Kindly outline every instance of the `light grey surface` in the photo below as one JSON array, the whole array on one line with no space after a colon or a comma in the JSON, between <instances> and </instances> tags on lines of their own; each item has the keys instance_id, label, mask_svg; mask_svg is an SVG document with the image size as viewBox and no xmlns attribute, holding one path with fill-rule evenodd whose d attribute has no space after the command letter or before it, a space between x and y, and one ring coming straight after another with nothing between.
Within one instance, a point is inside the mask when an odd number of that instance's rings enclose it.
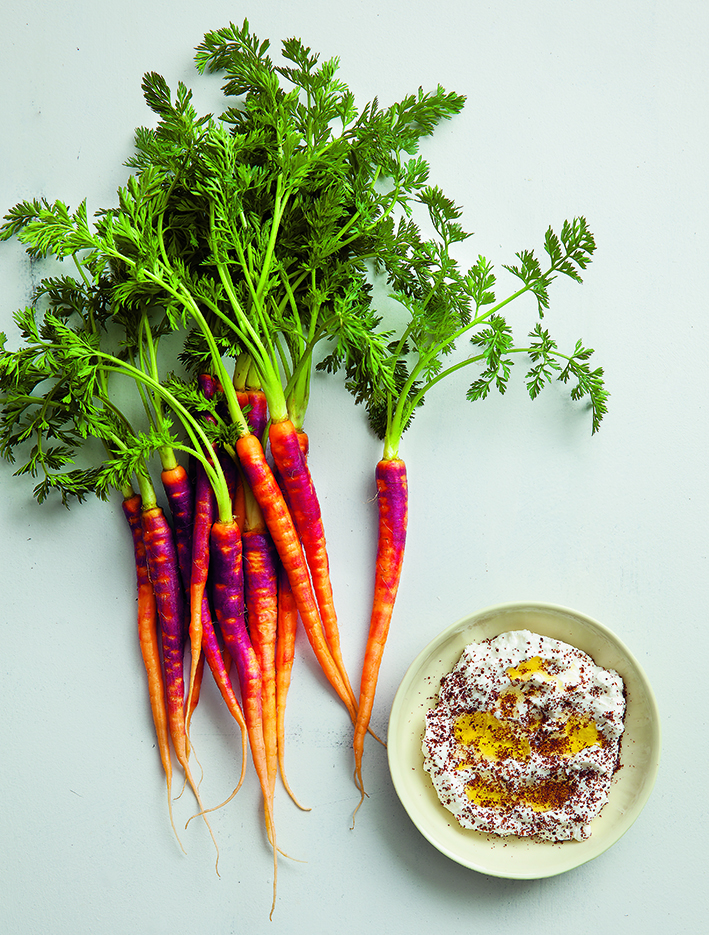
<instances>
[{"instance_id":1,"label":"light grey surface","mask_svg":"<svg viewBox=\"0 0 709 935\"><path fill-rule=\"evenodd\" d=\"M490 2L327 2L179 5L153 0L62 4L27 0L0 12L0 212L26 197L61 198L73 207L86 196L90 212L113 203L136 125L149 121L139 82L148 69L195 86L200 109L215 109L217 83L198 79L190 55L205 31L248 16L255 32L274 41L296 34L324 57L341 56L341 73L362 104L376 94L383 105L438 82L469 97L466 109L423 146L435 180L464 208L470 261L483 252L499 266L523 248L541 249L545 228L582 213L597 236L598 250L583 286L556 282L546 323L566 346L579 337L596 349L612 394L609 416L592 439L589 416L553 387L532 405L521 386L522 367L509 393L472 406L463 400L468 374L431 396L401 447L410 475L410 532L402 586L380 679L373 727L384 734L391 701L410 661L437 632L469 612L496 602L535 598L577 608L615 630L644 666L658 696L665 742L657 787L640 819L612 850L574 872L534 883L486 878L450 862L419 836L394 795L383 748L368 742L364 767L369 796L350 831L354 804L347 717L322 683L301 641L290 701L287 759L291 783L312 811L301 813L279 792L276 815L281 847L303 863L280 859L277 912L268 923L272 870L253 772L235 801L212 816L221 854L217 878L211 841L197 821L182 835L188 854L183 857L172 838L134 631L134 583L128 538L118 502L35 506L29 483L0 464L0 668L4 709L1 724L0 899L7 932L104 933L369 932L547 932L550 926L576 932L704 932L706 831L707 483L707 254L707 127L709 7L689 0ZM356 673L363 648L371 591L375 515L372 473L381 448L337 380L317 379L309 415L313 470L322 501L346 661ZM207 803L222 801L232 788L240 762L231 724L209 684L192 727ZM26 302L36 273L15 244L0 245L0 327L15 341L11 313ZM509 314L519 335L534 322L529 304ZM194 811L186 792L174 807L180 824Z\"/></svg>"}]
</instances>

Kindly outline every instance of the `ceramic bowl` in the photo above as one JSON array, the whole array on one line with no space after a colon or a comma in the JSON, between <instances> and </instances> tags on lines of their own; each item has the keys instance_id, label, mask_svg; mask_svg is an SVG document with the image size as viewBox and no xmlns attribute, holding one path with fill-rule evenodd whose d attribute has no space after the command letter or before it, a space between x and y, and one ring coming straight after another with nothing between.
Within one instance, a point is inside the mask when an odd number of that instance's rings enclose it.
<instances>
[{"instance_id":1,"label":"ceramic bowl","mask_svg":"<svg viewBox=\"0 0 709 935\"><path fill-rule=\"evenodd\" d=\"M420 652L407 671L395 697L390 716L388 734L388 761L395 789L411 820L428 841L449 858L471 869L499 877L529 879L552 876L574 868L594 858L612 846L631 827L647 801L654 784L660 757L661 737L659 716L654 695L642 668L626 646L608 628L581 613L554 604L526 602L496 605L471 614L444 630ZM423 769L422 743L426 710L435 706L441 678L453 668L467 644L523 628L567 643L588 653L599 666L615 669L625 681L627 700L625 729L621 744L620 767L613 779L608 801L591 825L591 836L583 841L545 842L511 836L502 837L461 828L452 814L441 805L428 774Z\"/></svg>"}]
</instances>

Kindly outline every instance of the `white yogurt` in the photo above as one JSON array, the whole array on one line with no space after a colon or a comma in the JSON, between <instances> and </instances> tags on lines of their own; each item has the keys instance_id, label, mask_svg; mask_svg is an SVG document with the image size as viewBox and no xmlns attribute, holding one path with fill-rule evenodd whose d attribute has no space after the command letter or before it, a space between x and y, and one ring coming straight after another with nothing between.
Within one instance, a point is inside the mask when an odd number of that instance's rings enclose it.
<instances>
[{"instance_id":1,"label":"white yogurt","mask_svg":"<svg viewBox=\"0 0 709 935\"><path fill-rule=\"evenodd\" d=\"M625 709L624 683L616 672L598 667L588 655L567 644L524 630L505 633L494 639L468 645L456 666L442 681L437 707L427 712L423 745L424 763L442 804L453 813L462 827L500 835L534 836L553 841L588 838L589 824L606 803L613 774L617 770Z\"/></svg>"}]
</instances>

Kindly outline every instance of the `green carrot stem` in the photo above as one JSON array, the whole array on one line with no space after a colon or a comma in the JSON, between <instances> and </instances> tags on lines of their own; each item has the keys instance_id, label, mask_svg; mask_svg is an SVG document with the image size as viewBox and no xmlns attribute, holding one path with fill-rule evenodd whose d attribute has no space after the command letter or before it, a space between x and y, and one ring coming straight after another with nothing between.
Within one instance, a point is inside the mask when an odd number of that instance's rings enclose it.
<instances>
[{"instance_id":1,"label":"green carrot stem","mask_svg":"<svg viewBox=\"0 0 709 935\"><path fill-rule=\"evenodd\" d=\"M218 458L211 458L209 454L212 450L211 444L198 420L161 384L137 368L108 354L99 352L101 358L110 362L106 369L128 375L141 382L160 395L178 415L194 446L193 453L204 466L216 496L220 518L230 522L232 514L231 499L223 470Z\"/></svg>"}]
</instances>

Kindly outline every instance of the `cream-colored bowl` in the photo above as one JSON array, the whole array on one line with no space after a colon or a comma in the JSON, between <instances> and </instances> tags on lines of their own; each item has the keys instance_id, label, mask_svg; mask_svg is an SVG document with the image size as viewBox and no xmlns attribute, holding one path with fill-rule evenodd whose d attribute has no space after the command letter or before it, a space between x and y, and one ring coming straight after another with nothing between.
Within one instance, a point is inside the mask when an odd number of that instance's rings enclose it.
<instances>
[{"instance_id":1,"label":"cream-colored bowl","mask_svg":"<svg viewBox=\"0 0 709 935\"><path fill-rule=\"evenodd\" d=\"M389 765L395 789L410 818L422 834L446 856L471 869L499 877L529 879L552 876L570 870L600 855L630 828L647 801L655 781L660 756L661 738L658 710L653 692L640 665L621 641L603 625L578 612L551 604L531 602L495 605L471 615L444 630L412 662L396 694L390 716L387 741ZM452 814L441 805L428 774L423 770L422 742L426 711L435 705L441 678L452 669L467 644L521 628L569 643L589 654L599 666L615 669L624 679L627 696L625 730L621 745L621 767L615 774L607 804L591 825L590 839L557 843L534 841L513 836L499 837L461 828Z\"/></svg>"}]
</instances>

